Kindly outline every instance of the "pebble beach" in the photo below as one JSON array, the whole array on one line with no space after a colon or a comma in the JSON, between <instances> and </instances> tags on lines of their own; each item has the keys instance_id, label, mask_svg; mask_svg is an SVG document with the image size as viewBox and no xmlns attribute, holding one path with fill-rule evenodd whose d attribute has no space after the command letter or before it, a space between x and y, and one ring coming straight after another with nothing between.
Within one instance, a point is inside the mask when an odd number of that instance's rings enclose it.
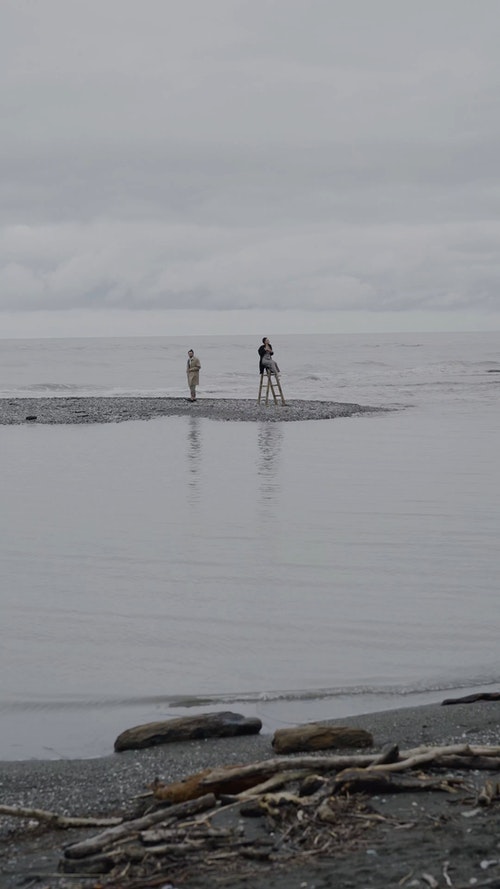
<instances>
[{"instance_id":1,"label":"pebble beach","mask_svg":"<svg viewBox=\"0 0 500 889\"><path fill-rule=\"evenodd\" d=\"M149 420L160 417L196 416L222 421L282 422L331 419L380 412L384 409L355 404L321 400L317 401L293 400L284 404L271 402L266 405L264 400L259 404L256 400L235 398L199 399L193 402L185 398L135 397L44 397L40 398L18 398L0 399L0 425L41 424L59 425L66 424L114 423L135 420Z\"/></svg>"},{"instance_id":2,"label":"pebble beach","mask_svg":"<svg viewBox=\"0 0 500 889\"><path fill-rule=\"evenodd\" d=\"M390 820L354 850L333 859L318 858L286 868L263 867L250 877L235 872L224 880L222 873L185 875L179 882L165 880L164 885L191 888L220 886L295 889L327 889L396 886L435 887L500 886L500 801L482 809L474 804L473 794L487 779L498 780L498 775L475 771L467 776L467 789L457 798L438 792L405 793L373 799L374 808ZM42 808L66 815L126 814L156 776L167 782L178 780L204 768L260 761L273 757L270 735L262 735L177 743L90 760L9 762L0 766L0 796L2 805ZM448 744L499 745L499 702L479 702L444 707L440 704L373 713L340 720L323 720L331 724L343 724L371 731L376 751L396 742L401 749ZM74 832L42 828L14 818L0 818L0 885L6 889L24 885L65 889L69 886L95 887L97 882L57 873L64 845L72 841Z\"/></svg>"}]
</instances>

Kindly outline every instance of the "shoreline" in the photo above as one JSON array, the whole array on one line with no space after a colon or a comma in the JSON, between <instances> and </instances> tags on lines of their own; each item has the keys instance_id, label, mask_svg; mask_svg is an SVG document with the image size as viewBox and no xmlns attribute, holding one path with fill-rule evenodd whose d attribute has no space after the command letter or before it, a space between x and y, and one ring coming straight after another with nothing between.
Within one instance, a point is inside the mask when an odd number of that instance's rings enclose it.
<instances>
[{"instance_id":1,"label":"shoreline","mask_svg":"<svg viewBox=\"0 0 500 889\"><path fill-rule=\"evenodd\" d=\"M2 723L2 737L0 747L0 763L42 761L104 759L112 754L114 740L121 732L132 727L156 721L229 710L247 717L260 718L262 725L260 736L271 736L276 729L314 722L340 723L380 713L395 713L418 709L423 706L438 706L443 698L475 694L486 691L484 683L480 686L454 686L396 696L382 693L374 694L331 696L309 694L305 697L246 697L236 695L192 698L166 699L141 704L138 700L128 704L124 701L104 700L68 708L67 703L37 701L28 706L0 706L0 716Z\"/></svg>"},{"instance_id":2,"label":"shoreline","mask_svg":"<svg viewBox=\"0 0 500 889\"><path fill-rule=\"evenodd\" d=\"M485 829L495 837L500 823L500 802L478 812L478 817L467 819L447 793L413 791L373 798L376 811L382 811L389 820L396 816L402 825L412 818L411 830L382 829L370 835L369 841L339 857L295 862L288 868L260 869L251 884L254 889L307 887L321 889L397 886L410 871L415 874L414 887L430 885L418 877L424 872L438 877L444 861L454 862L454 886L462 886L474 879L477 886L488 886L480 867L483 860L500 858L498 840L496 850L488 846ZM167 782L180 780L205 768L249 763L274 758L270 734L174 743L87 760L28 761L0 763L1 800L3 805L41 808L66 815L130 815L138 798L156 777ZM447 706L432 704L322 721L329 724L364 728L373 734L375 752L395 742L402 749L446 744L499 745L500 702L483 701ZM90 887L93 880L76 883L57 872L64 846L89 833L30 827L19 819L0 817L0 874L4 875L2 886L11 889L30 877L30 884L60 889L67 886ZM183 887L213 887L221 885L215 875L200 874L188 875ZM467 780L484 785L489 773L475 771ZM244 875L235 872L230 887L246 886ZM492 874L499 877L500 865Z\"/></svg>"},{"instance_id":3,"label":"shoreline","mask_svg":"<svg viewBox=\"0 0 500 889\"><path fill-rule=\"evenodd\" d=\"M92 774L101 778L111 774L127 781L120 784L111 802L113 806L126 801L128 793L140 792L140 781L149 780L153 770L160 769L164 780L179 780L188 773L233 762L249 762L276 756L271 746L272 732L253 735L170 743L135 751L111 752L107 755L85 759L37 759L0 761L0 772L2 783L2 801L7 805L7 798L22 790L24 798L20 805L42 807L41 797L45 778L50 779L59 773L67 779L73 774L71 783L76 787L83 781L81 801L94 803L93 795L86 801L85 792L93 794L98 784L86 784ZM382 749L386 744L396 743L402 748L439 744L500 745L500 701L478 701L473 703L445 705L435 703L384 710L333 719L325 718L317 721L327 725L347 725L370 731L374 739L373 749ZM29 784L25 779L29 773L40 778L40 783Z\"/></svg>"},{"instance_id":4,"label":"shoreline","mask_svg":"<svg viewBox=\"0 0 500 889\"><path fill-rule=\"evenodd\" d=\"M388 408L321 400L291 400L284 404L264 403L258 404L256 399L230 398L200 398L193 402L188 398L136 396L79 396L75 397L0 398L0 425L78 425L98 423L116 423L134 420L149 420L161 417L171 417L196 416L219 421L282 422L309 420L321 420L389 412Z\"/></svg>"}]
</instances>

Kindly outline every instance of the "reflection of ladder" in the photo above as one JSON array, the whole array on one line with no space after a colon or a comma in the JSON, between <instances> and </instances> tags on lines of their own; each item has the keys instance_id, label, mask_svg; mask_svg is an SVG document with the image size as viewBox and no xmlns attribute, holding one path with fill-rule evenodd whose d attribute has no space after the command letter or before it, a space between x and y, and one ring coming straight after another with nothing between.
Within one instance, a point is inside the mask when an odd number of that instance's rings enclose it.
<instances>
[{"instance_id":1,"label":"reflection of ladder","mask_svg":"<svg viewBox=\"0 0 500 889\"><path fill-rule=\"evenodd\" d=\"M265 404L268 405L270 393L272 394L275 405L278 403L277 390L282 405L286 404L279 377L280 376L269 370L265 370L260 376L258 396L259 405L263 396L264 380L267 376L267 383L265 391Z\"/></svg>"}]
</instances>

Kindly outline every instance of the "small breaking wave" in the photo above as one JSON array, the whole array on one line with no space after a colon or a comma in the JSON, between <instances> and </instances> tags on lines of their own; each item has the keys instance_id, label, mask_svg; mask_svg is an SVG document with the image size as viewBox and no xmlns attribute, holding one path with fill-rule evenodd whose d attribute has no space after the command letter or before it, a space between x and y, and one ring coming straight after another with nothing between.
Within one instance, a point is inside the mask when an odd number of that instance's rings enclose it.
<instances>
[{"instance_id":1,"label":"small breaking wave","mask_svg":"<svg viewBox=\"0 0 500 889\"><path fill-rule=\"evenodd\" d=\"M422 695L447 693L465 689L487 688L500 683L500 676L477 676L460 678L455 681L440 681L403 685L391 684L379 686L367 684L351 687L347 686L313 689L251 691L206 694L170 695L112 695L100 696L95 694L57 697L29 697L12 700L0 701L0 709L15 711L42 709L64 710L77 709L117 709L125 707L165 706L171 709L188 709L233 705L254 705L288 703L326 702L341 699L372 699L374 703L383 699L386 706L388 698L393 698L395 707L404 706L403 701Z\"/></svg>"},{"instance_id":2,"label":"small breaking wave","mask_svg":"<svg viewBox=\"0 0 500 889\"><path fill-rule=\"evenodd\" d=\"M68 392L73 392L82 391L83 386L70 383L60 383L40 382L21 387L26 391L34 393L42 391L44 392L55 393L59 391Z\"/></svg>"},{"instance_id":3,"label":"small breaking wave","mask_svg":"<svg viewBox=\"0 0 500 889\"><path fill-rule=\"evenodd\" d=\"M250 704L288 702L326 701L330 699L367 697L380 698L393 697L399 699L410 698L417 695L447 692L480 685L486 687L498 684L500 677L468 677L455 682L443 681L402 686L394 685L380 686L362 685L354 687L341 687L305 690L291 690L236 693L203 696L177 696L169 699L169 706L186 708L221 704Z\"/></svg>"}]
</instances>

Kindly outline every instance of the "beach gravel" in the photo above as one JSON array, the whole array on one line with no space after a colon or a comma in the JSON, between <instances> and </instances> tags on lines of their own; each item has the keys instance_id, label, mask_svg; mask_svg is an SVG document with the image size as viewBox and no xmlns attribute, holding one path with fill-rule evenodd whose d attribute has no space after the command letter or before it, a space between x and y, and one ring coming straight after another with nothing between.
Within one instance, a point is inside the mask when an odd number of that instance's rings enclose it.
<instances>
[{"instance_id":1,"label":"beach gravel","mask_svg":"<svg viewBox=\"0 0 500 889\"><path fill-rule=\"evenodd\" d=\"M500 799L485 807L477 806L477 792L487 779L498 782L498 773L472 772L463 775L469 784L466 792L453 795L441 792L405 792L371 798L373 809L382 816L379 827L369 831L355 847L330 859L310 858L286 867L262 866L249 873L187 873L179 883L165 879L165 886L214 889L218 886L293 889L331 889L398 886L417 887L500 887ZM270 734L177 743L90 760L9 762L0 766L0 802L5 805L43 808L67 815L132 814L138 797L156 777L170 783L207 767L250 762L274 757ZM500 702L479 702L445 707L437 704L325 721L364 728L373 734L375 750L395 742L403 749L421 745L464 744L497 746L500 742ZM64 831L31 826L17 819L0 817L0 886L4 889L23 886L38 887L96 886L95 881L79 880L56 872L64 845L99 831Z\"/></svg>"},{"instance_id":2,"label":"beach gravel","mask_svg":"<svg viewBox=\"0 0 500 889\"><path fill-rule=\"evenodd\" d=\"M258 404L256 400L233 398L205 398L192 402L186 398L140 397L121 396L117 397L82 397L6 398L0 399L0 425L41 424L45 425L70 424L115 423L133 420L149 420L160 417L197 416L218 421L247 421L282 422L329 419L381 412L382 408L330 401L293 400L284 404Z\"/></svg>"}]
</instances>

